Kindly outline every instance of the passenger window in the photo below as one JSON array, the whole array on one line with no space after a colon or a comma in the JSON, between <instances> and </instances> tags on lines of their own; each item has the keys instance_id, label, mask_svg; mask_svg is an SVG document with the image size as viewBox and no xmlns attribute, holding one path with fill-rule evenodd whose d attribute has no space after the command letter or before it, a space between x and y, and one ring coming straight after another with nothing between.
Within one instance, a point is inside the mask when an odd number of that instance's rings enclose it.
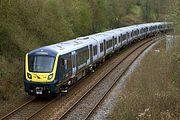
<instances>
[{"instance_id":1,"label":"passenger window","mask_svg":"<svg viewBox=\"0 0 180 120\"><path fill-rule=\"evenodd\" d=\"M104 51L103 50L103 43L101 43L100 46L100 52Z\"/></svg>"},{"instance_id":2,"label":"passenger window","mask_svg":"<svg viewBox=\"0 0 180 120\"><path fill-rule=\"evenodd\" d=\"M115 44L117 44L117 36L115 39Z\"/></svg>"},{"instance_id":3,"label":"passenger window","mask_svg":"<svg viewBox=\"0 0 180 120\"><path fill-rule=\"evenodd\" d=\"M110 40L110 47L112 47L112 40Z\"/></svg>"},{"instance_id":4,"label":"passenger window","mask_svg":"<svg viewBox=\"0 0 180 120\"><path fill-rule=\"evenodd\" d=\"M95 46L93 47L94 55L97 55L97 46Z\"/></svg>"},{"instance_id":5,"label":"passenger window","mask_svg":"<svg viewBox=\"0 0 180 120\"><path fill-rule=\"evenodd\" d=\"M72 69L72 65L71 60L67 60L67 67L70 71Z\"/></svg>"},{"instance_id":6,"label":"passenger window","mask_svg":"<svg viewBox=\"0 0 180 120\"><path fill-rule=\"evenodd\" d=\"M123 37L123 41L127 40L126 39L126 34L124 34Z\"/></svg>"},{"instance_id":7,"label":"passenger window","mask_svg":"<svg viewBox=\"0 0 180 120\"><path fill-rule=\"evenodd\" d=\"M81 57L79 52L77 55L77 64L80 65L80 57Z\"/></svg>"},{"instance_id":8,"label":"passenger window","mask_svg":"<svg viewBox=\"0 0 180 120\"><path fill-rule=\"evenodd\" d=\"M88 50L86 50L86 61L89 57L88 54Z\"/></svg>"},{"instance_id":9,"label":"passenger window","mask_svg":"<svg viewBox=\"0 0 180 120\"><path fill-rule=\"evenodd\" d=\"M83 62L83 57L82 59L83 56L81 51L80 53L80 64L84 63Z\"/></svg>"}]
</instances>

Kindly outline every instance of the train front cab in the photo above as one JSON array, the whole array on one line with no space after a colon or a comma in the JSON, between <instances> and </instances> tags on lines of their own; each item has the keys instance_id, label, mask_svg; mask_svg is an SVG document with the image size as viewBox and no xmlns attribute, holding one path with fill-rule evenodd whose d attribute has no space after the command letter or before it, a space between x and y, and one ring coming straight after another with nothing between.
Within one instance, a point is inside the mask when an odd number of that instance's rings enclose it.
<instances>
[{"instance_id":1,"label":"train front cab","mask_svg":"<svg viewBox=\"0 0 180 120\"><path fill-rule=\"evenodd\" d=\"M29 54L26 55L25 66L25 73L24 78L25 92L26 92L30 95L39 95L50 94L54 94L59 93L59 87L57 86L59 78L59 75L56 74L60 74L56 70L59 69L58 64L59 55L49 55L49 53L47 52L37 52Z\"/></svg>"}]
</instances>

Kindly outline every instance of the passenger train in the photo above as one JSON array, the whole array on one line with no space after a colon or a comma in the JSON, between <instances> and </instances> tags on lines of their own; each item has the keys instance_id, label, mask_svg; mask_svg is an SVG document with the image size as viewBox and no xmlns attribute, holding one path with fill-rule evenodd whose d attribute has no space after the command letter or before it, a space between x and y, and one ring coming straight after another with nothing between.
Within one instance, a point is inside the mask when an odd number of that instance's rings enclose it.
<instances>
[{"instance_id":1,"label":"passenger train","mask_svg":"<svg viewBox=\"0 0 180 120\"><path fill-rule=\"evenodd\" d=\"M66 88L70 85L79 80L84 76L90 71L94 69L98 63L103 62L107 56L113 54L114 52L131 43L154 35L162 32L166 32L173 29L171 22L157 22L153 23L150 23L135 25L119 28L112 30L99 33L83 37L81 37L71 40L35 49L26 54L25 63L25 70L24 81L25 91L30 95L47 95L56 94L60 92Z\"/></svg>"}]
</instances>

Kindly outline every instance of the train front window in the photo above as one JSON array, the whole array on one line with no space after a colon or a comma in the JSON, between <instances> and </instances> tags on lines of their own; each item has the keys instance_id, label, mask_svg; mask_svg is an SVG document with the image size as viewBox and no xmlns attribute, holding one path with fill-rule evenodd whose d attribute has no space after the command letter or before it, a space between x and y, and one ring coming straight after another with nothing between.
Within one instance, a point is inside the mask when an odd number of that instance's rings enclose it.
<instances>
[{"instance_id":1,"label":"train front window","mask_svg":"<svg viewBox=\"0 0 180 120\"><path fill-rule=\"evenodd\" d=\"M32 72L36 72L45 73L52 72L54 64L55 59L54 57L46 56L35 56L33 57L29 57L28 64L29 62L29 71Z\"/></svg>"}]
</instances>

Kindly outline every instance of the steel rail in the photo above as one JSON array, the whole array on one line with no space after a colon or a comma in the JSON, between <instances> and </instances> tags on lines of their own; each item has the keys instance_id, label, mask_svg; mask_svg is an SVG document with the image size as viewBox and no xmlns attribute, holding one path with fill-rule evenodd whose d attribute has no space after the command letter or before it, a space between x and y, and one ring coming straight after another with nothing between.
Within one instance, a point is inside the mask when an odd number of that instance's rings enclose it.
<instances>
[{"instance_id":1,"label":"steel rail","mask_svg":"<svg viewBox=\"0 0 180 120\"><path fill-rule=\"evenodd\" d=\"M0 119L1 120L12 119L10 118L17 119L22 119L26 118L24 119L29 119L33 117L33 116L37 114L46 107L57 99L59 98L57 97L49 101L47 100L48 101L43 101L42 104L40 100L37 99L39 98L34 98L31 100L27 102L11 112L6 115ZM34 111L31 110L33 109L27 108L25 107L30 106L32 105L32 107L34 103L35 105L37 101L38 103L39 101L38 106L41 106ZM23 111L24 112L20 112L22 109ZM23 110L24 108L26 110Z\"/></svg>"},{"instance_id":2,"label":"steel rail","mask_svg":"<svg viewBox=\"0 0 180 120\"><path fill-rule=\"evenodd\" d=\"M123 72L112 85L109 89L103 96L100 100L99 98L99 100L96 104L87 115L84 119L85 120L87 120L92 114L95 110L100 104L104 99L111 91L113 88L117 83L122 76L125 75L125 74L130 67L139 56L150 46L156 42L154 41L152 42L145 47L144 50L139 53L134 59L127 67Z\"/></svg>"},{"instance_id":3,"label":"steel rail","mask_svg":"<svg viewBox=\"0 0 180 120\"><path fill-rule=\"evenodd\" d=\"M7 118L22 108L35 100L37 98L32 98L32 99L23 104L9 113L4 116L5 117L0 118L0 120L3 120Z\"/></svg>"},{"instance_id":4,"label":"steel rail","mask_svg":"<svg viewBox=\"0 0 180 120\"><path fill-rule=\"evenodd\" d=\"M138 49L144 45L154 40L151 39L143 43L137 47L127 55L118 63L116 63L118 64L114 67L103 76L100 81L99 81L86 92L84 92L86 93L82 95L75 103L71 105L72 106L68 108L62 115L57 118L59 119L63 119L76 105L84 98L89 94L87 93L90 93L93 89L94 88L105 78L115 69L127 58ZM90 114L89 112L89 115L86 117L89 118L87 117L92 113L93 109Z\"/></svg>"}]
</instances>

